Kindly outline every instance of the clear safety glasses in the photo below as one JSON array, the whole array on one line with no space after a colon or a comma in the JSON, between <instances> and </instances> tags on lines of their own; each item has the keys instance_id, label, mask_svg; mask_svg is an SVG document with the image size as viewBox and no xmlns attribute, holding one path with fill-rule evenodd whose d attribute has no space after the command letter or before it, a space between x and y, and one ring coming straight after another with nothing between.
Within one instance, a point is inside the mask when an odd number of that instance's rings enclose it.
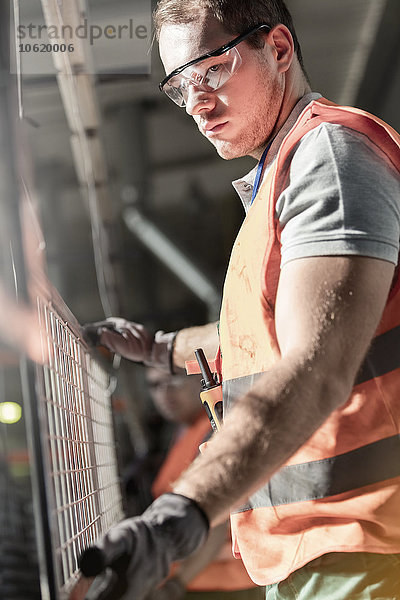
<instances>
[{"instance_id":1,"label":"clear safety glasses","mask_svg":"<svg viewBox=\"0 0 400 600\"><path fill-rule=\"evenodd\" d=\"M159 84L159 89L163 92L180 107L184 107L187 102L189 86L193 85L202 91L211 92L218 90L236 73L240 66L242 61L240 54L236 46L246 38L262 28L271 29L267 24L260 24L244 33L217 49L188 62L174 70Z\"/></svg>"}]
</instances>

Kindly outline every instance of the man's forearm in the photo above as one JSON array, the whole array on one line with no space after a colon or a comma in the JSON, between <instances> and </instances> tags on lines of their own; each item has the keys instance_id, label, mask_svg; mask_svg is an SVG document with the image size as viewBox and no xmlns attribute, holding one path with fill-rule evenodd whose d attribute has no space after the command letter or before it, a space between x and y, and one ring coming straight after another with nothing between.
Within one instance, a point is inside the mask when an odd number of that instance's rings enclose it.
<instances>
[{"instance_id":1,"label":"man's forearm","mask_svg":"<svg viewBox=\"0 0 400 600\"><path fill-rule=\"evenodd\" d=\"M181 368L185 368L185 361L191 360L195 359L194 351L200 347L203 349L208 359L214 359L218 348L218 338L217 323L213 322L205 325L180 330L177 335L174 346L173 353L173 361L174 365Z\"/></svg>"},{"instance_id":2,"label":"man's forearm","mask_svg":"<svg viewBox=\"0 0 400 600\"><path fill-rule=\"evenodd\" d=\"M212 438L203 452L174 486L174 491L192 498L200 504L214 524L226 518L232 508L239 505L269 479L286 461L314 432L337 406L346 401L352 387L331 380L327 382L317 377L314 363L311 369L290 359L283 359L261 378L248 394L238 401L225 420L222 430Z\"/></svg>"}]
</instances>

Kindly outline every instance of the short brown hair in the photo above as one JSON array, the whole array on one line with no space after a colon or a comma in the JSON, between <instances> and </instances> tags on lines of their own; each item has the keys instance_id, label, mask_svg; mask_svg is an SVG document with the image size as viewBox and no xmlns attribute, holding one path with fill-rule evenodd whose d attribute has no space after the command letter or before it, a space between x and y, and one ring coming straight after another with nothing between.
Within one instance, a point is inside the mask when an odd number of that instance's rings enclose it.
<instances>
[{"instance_id":1,"label":"short brown hair","mask_svg":"<svg viewBox=\"0 0 400 600\"><path fill-rule=\"evenodd\" d=\"M178 24L191 22L196 19L200 11L204 10L221 22L228 33L238 35L262 23L266 23L272 27L280 23L284 24L290 31L294 42L294 48L303 71L304 67L301 50L294 27L292 17L283 0L159 0L153 16L155 25L157 40L161 29L164 24ZM256 34L248 40L251 45L258 48L262 46L260 35Z\"/></svg>"}]
</instances>

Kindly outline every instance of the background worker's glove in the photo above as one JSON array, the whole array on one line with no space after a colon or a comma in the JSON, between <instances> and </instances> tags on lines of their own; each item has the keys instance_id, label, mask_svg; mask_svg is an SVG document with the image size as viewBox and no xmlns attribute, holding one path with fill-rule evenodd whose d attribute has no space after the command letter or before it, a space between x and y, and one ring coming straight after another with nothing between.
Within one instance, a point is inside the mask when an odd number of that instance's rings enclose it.
<instances>
[{"instance_id":1,"label":"background worker's glove","mask_svg":"<svg viewBox=\"0 0 400 600\"><path fill-rule=\"evenodd\" d=\"M88 324L83 326L84 339L93 346L101 345L118 354L132 361L142 363L146 365L167 370L173 373L172 353L174 342L177 332L166 333L162 331L158 331L154 334L149 332L144 325L128 321L122 318L116 317L112 317L102 321Z\"/></svg>"},{"instance_id":2,"label":"background worker's glove","mask_svg":"<svg viewBox=\"0 0 400 600\"><path fill-rule=\"evenodd\" d=\"M196 502L184 496L168 493L161 496L139 517L127 519L115 526L98 542L86 550L80 558L80 569L84 576L89 577L97 576L86 595L85 600L141 600L153 590L168 575L171 563L185 558L197 550L205 541L209 528L208 518Z\"/></svg>"}]
</instances>

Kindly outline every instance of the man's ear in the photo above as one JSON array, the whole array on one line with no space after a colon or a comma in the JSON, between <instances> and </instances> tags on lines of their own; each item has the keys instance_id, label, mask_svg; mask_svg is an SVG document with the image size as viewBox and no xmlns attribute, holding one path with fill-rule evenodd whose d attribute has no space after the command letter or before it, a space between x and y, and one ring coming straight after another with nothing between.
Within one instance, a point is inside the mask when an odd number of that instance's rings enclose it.
<instances>
[{"instance_id":1,"label":"man's ear","mask_svg":"<svg viewBox=\"0 0 400 600\"><path fill-rule=\"evenodd\" d=\"M285 73L289 68L293 60L294 52L294 44L292 36L288 28L282 24L278 24L267 34L267 42L273 50L279 73Z\"/></svg>"}]
</instances>

